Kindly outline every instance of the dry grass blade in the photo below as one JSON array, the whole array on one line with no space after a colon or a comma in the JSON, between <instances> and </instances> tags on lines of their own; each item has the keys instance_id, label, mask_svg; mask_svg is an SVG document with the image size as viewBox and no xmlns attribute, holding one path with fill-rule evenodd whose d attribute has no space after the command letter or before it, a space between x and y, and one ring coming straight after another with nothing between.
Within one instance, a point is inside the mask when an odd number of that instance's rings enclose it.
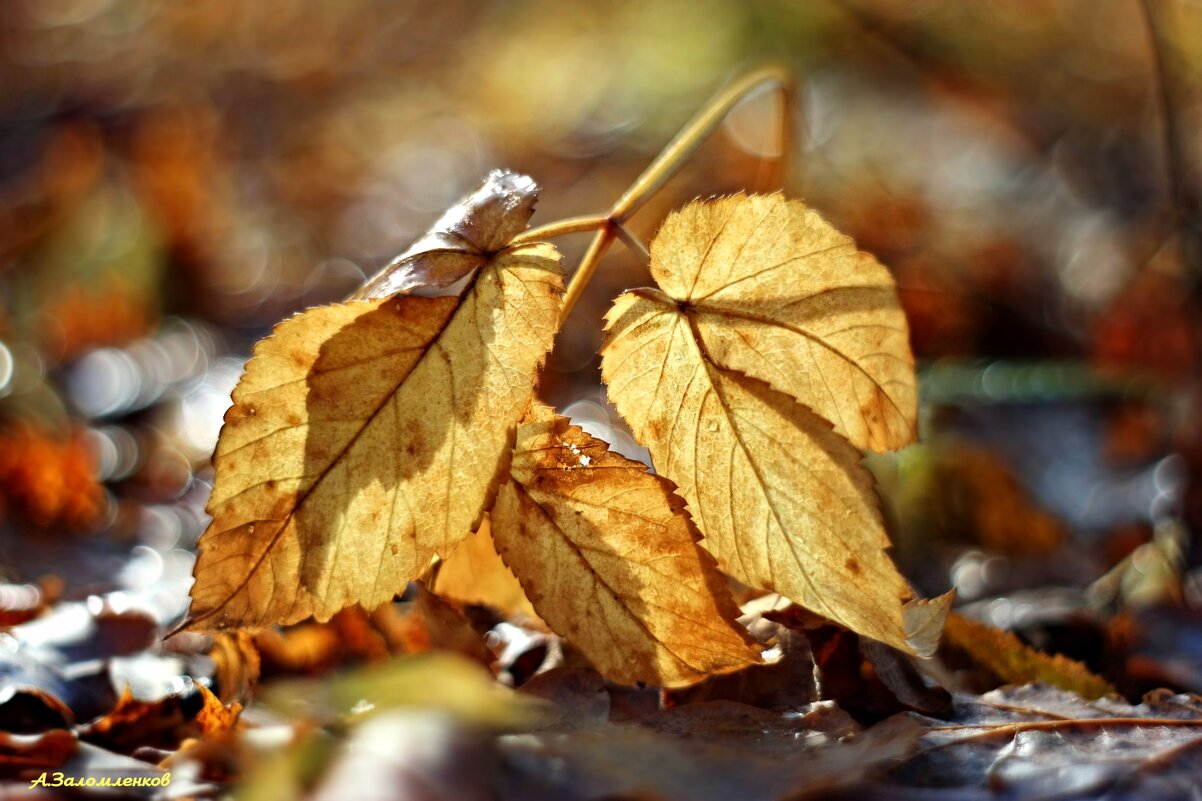
<instances>
[{"instance_id":1,"label":"dry grass blade","mask_svg":"<svg viewBox=\"0 0 1202 801\"><path fill-rule=\"evenodd\" d=\"M732 621L740 614L711 558L696 545L697 534L668 482L647 472L644 464L625 458L544 407L535 407L518 431L510 481L502 486L491 516L493 537L503 558L518 577L538 614L554 629L569 638L607 678L624 683L645 682L659 686L681 686L758 662L758 656L745 632Z\"/></svg>"}]
</instances>

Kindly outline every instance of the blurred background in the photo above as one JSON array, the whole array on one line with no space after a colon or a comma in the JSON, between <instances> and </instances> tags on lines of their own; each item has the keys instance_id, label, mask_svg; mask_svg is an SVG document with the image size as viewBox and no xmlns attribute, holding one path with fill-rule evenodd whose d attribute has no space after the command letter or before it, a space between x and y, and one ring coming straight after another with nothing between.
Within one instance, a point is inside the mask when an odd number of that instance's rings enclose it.
<instances>
[{"instance_id":1,"label":"blurred background","mask_svg":"<svg viewBox=\"0 0 1202 801\"><path fill-rule=\"evenodd\" d=\"M774 59L799 77L787 192L808 202L895 272L922 375L922 443L872 460L901 566L924 594L956 587L964 612L1085 660L1128 692L1163 685L1202 691L1202 482L1198 370L1202 325L1202 4L1180 0L1028 0L1024 2L647 0L606 4L256 0L7 0L0 11L0 580L0 622L22 620L58 597L146 611L163 624L181 615L211 478L208 459L249 346L291 311L339 299L400 251L494 166L529 173L544 187L534 224L605 211L680 126L735 74ZM544 398L625 453L641 453L604 397L596 358L602 314L619 290L650 282L645 263L616 246L567 324L541 382ZM778 150L778 98L767 90L742 103L678 178L637 216L631 228L646 241L667 212L695 196L749 189ZM585 241L559 240L572 265Z\"/></svg>"}]
</instances>

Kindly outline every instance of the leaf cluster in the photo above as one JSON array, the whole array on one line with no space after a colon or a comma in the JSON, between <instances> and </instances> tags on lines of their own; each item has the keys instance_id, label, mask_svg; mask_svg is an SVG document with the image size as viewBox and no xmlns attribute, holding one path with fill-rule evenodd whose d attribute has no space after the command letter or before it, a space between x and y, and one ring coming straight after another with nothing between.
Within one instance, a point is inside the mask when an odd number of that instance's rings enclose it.
<instances>
[{"instance_id":1,"label":"leaf cluster","mask_svg":"<svg viewBox=\"0 0 1202 801\"><path fill-rule=\"evenodd\" d=\"M537 377L564 316L564 274L558 251L526 228L539 190L527 177L495 170L478 190L448 211L428 234L343 303L310 309L281 323L257 346L236 389L214 457L216 479L208 509L213 520L200 542L189 629L210 630L325 620L347 606L378 607L442 560L446 577L434 585L446 596L532 610L614 681L679 686L759 662L759 648L741 626L723 574L757 589L774 591L850 629L910 653L933 652L949 602L917 602L885 552L889 544L860 448L889 451L914 440L918 398L906 323L890 273L812 210L781 195L738 195L691 203L668 217L649 249L655 287L623 292L608 312L601 367L610 396L654 461L655 475L535 401ZM490 540L507 571L491 561Z\"/></svg>"}]
</instances>

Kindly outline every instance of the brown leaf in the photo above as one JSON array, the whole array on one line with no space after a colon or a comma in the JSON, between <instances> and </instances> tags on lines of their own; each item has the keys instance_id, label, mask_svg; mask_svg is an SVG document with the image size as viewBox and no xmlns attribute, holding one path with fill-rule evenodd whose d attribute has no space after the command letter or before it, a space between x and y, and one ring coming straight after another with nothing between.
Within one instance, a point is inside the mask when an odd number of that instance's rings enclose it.
<instances>
[{"instance_id":1,"label":"brown leaf","mask_svg":"<svg viewBox=\"0 0 1202 801\"><path fill-rule=\"evenodd\" d=\"M658 472L677 484L705 538L704 544L727 573L754 587L773 590L810 609L856 631L912 653L903 620L902 601L910 590L884 551L889 546L869 472L861 465L861 454L823 420L793 398L714 360L687 307L658 290L642 289L620 295L608 315L607 339L602 352L602 373L611 397L639 440L649 448Z\"/></svg>"},{"instance_id":2,"label":"brown leaf","mask_svg":"<svg viewBox=\"0 0 1202 801\"><path fill-rule=\"evenodd\" d=\"M988 626L957 614L951 614L946 621L945 636L946 642L965 652L973 661L989 670L1005 683L1018 685L1040 680L1056 687L1076 693L1087 699L1095 699L1118 692L1108 682L1092 673L1081 663L1059 654L1049 654L1038 651L1022 643L1014 634Z\"/></svg>"},{"instance_id":3,"label":"brown leaf","mask_svg":"<svg viewBox=\"0 0 1202 801\"><path fill-rule=\"evenodd\" d=\"M180 695L170 695L155 701L138 700L126 686L115 707L105 715L79 728L77 732L81 740L116 752L128 754L140 747L149 745L169 749L174 749L185 735L183 729L189 718L184 711Z\"/></svg>"},{"instance_id":4,"label":"brown leaf","mask_svg":"<svg viewBox=\"0 0 1202 801\"><path fill-rule=\"evenodd\" d=\"M810 645L804 634L782 627L769 654L780 653L777 658L735 673L715 677L686 689L670 693L667 697L674 705L696 705L700 702L727 700L765 709L795 709L819 700L820 696L816 680L818 675Z\"/></svg>"},{"instance_id":5,"label":"brown leaf","mask_svg":"<svg viewBox=\"0 0 1202 801\"><path fill-rule=\"evenodd\" d=\"M22 735L5 732L0 732L0 775L19 771L52 769L62 764L79 747L76 738L70 731L63 729L53 729L42 733Z\"/></svg>"},{"instance_id":6,"label":"brown leaf","mask_svg":"<svg viewBox=\"0 0 1202 801\"><path fill-rule=\"evenodd\" d=\"M228 707L215 695L202 684L196 684L202 698L202 706L195 719L195 723L204 737L223 734L232 730L236 724L243 707L236 701L231 703Z\"/></svg>"},{"instance_id":7,"label":"brown leaf","mask_svg":"<svg viewBox=\"0 0 1202 801\"><path fill-rule=\"evenodd\" d=\"M64 526L75 529L85 529L93 525L104 510L103 491L96 474L96 468L82 432L74 431L66 437L44 427L19 423L0 431L0 514L7 508L38 527Z\"/></svg>"},{"instance_id":8,"label":"brown leaf","mask_svg":"<svg viewBox=\"0 0 1202 801\"><path fill-rule=\"evenodd\" d=\"M1202 710L1195 696L1172 696L1166 691L1150 694L1136 706L1109 699L1088 702L1071 693L1038 684L1000 689L981 696L956 696L956 713L950 722L919 718L930 725L916 753L890 771L886 778L856 787L855 798L896 798L1185 799L1197 796L1202 738Z\"/></svg>"},{"instance_id":9,"label":"brown leaf","mask_svg":"<svg viewBox=\"0 0 1202 801\"><path fill-rule=\"evenodd\" d=\"M538 614L551 628L569 638L604 676L621 683L645 682L667 687L689 685L709 675L726 672L759 662L748 636L732 622L739 614L709 556L696 546L698 535L668 482L647 472L645 465L617 454L548 408L534 405L518 432L509 482L503 485L491 515L494 538L501 556L517 576Z\"/></svg>"},{"instance_id":10,"label":"brown leaf","mask_svg":"<svg viewBox=\"0 0 1202 801\"><path fill-rule=\"evenodd\" d=\"M214 663L214 679L219 699L227 702L234 701L245 702L249 700L252 689L258 681L261 667L260 655L251 636L247 632L238 631L230 633L221 632L213 635L213 643L208 654Z\"/></svg>"},{"instance_id":11,"label":"brown leaf","mask_svg":"<svg viewBox=\"0 0 1202 801\"><path fill-rule=\"evenodd\" d=\"M339 634L332 623L320 623L308 622L282 629L268 628L254 634L254 644L260 654L263 674L269 676L280 673L319 673L337 665L345 655Z\"/></svg>"},{"instance_id":12,"label":"brown leaf","mask_svg":"<svg viewBox=\"0 0 1202 801\"><path fill-rule=\"evenodd\" d=\"M510 248L481 266L460 298L393 297L314 308L281 324L258 345L236 390L215 455L216 479L208 509L214 520L200 541L189 629L202 630L296 622L312 615L322 621L355 602L369 609L384 603L426 569L435 554L447 555L479 523L506 468L513 431L524 410L558 324L563 279L557 252L547 244Z\"/></svg>"},{"instance_id":13,"label":"brown leaf","mask_svg":"<svg viewBox=\"0 0 1202 801\"><path fill-rule=\"evenodd\" d=\"M497 554L491 531L489 520L486 516L478 531L461 542L439 568L433 589L438 596L464 604L479 604L491 606L509 617L520 613L532 618L537 617L519 582Z\"/></svg>"},{"instance_id":14,"label":"brown leaf","mask_svg":"<svg viewBox=\"0 0 1202 801\"><path fill-rule=\"evenodd\" d=\"M412 600L394 607L384 607L377 611L375 620L386 640L394 652L414 654L431 650L455 652L487 666L493 659L482 638L462 612L428 591L420 581L413 585L414 596Z\"/></svg>"},{"instance_id":15,"label":"brown leaf","mask_svg":"<svg viewBox=\"0 0 1202 801\"><path fill-rule=\"evenodd\" d=\"M651 272L658 286L679 305L701 347L716 365L760 379L834 423L836 431L861 448L892 450L914 441L917 411L917 391L907 325L891 274L870 255L856 250L854 242L801 203L780 196L739 195L692 203L669 216L651 244Z\"/></svg>"},{"instance_id":16,"label":"brown leaf","mask_svg":"<svg viewBox=\"0 0 1202 801\"><path fill-rule=\"evenodd\" d=\"M492 170L480 187L447 211L424 236L365 283L356 298L383 297L424 288L434 289L448 286L482 265L509 243L511 239L526 228L539 194L539 187L529 177L506 170Z\"/></svg>"}]
</instances>

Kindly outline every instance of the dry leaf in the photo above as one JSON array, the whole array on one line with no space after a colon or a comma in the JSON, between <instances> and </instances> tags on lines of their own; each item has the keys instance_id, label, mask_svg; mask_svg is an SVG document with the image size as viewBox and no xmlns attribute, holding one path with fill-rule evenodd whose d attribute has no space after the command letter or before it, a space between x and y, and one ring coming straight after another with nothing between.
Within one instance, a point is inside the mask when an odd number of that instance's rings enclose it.
<instances>
[{"instance_id":1,"label":"dry leaf","mask_svg":"<svg viewBox=\"0 0 1202 801\"><path fill-rule=\"evenodd\" d=\"M1148 694L1138 706L1110 699L1088 702L1071 693L1039 684L1001 689L979 696L956 695L956 712L949 721L918 717L929 726L916 752L884 775L856 787L855 798L957 799L1071 799L1075 801L1133 799L1192 799L1198 796L1202 740L1202 710L1196 696L1172 695L1166 690Z\"/></svg>"},{"instance_id":2,"label":"dry leaf","mask_svg":"<svg viewBox=\"0 0 1202 801\"><path fill-rule=\"evenodd\" d=\"M21 771L31 771L53 769L62 764L78 747L78 742L73 732L63 729L52 729L38 734L19 734L0 732L0 776Z\"/></svg>"},{"instance_id":3,"label":"dry leaf","mask_svg":"<svg viewBox=\"0 0 1202 801\"><path fill-rule=\"evenodd\" d=\"M478 633L464 614L431 592L420 581L413 584L413 599L402 604L383 607L374 614L374 620L392 651L412 654L428 651L453 652L485 665L493 662L493 656Z\"/></svg>"},{"instance_id":4,"label":"dry leaf","mask_svg":"<svg viewBox=\"0 0 1202 801\"><path fill-rule=\"evenodd\" d=\"M216 480L208 508L214 520L200 541L190 627L195 630L292 623L313 615L322 621L355 602L369 609L386 601L427 568L434 554L447 555L480 521L507 466L513 430L527 406L539 368L557 330L563 284L558 254L550 245L536 244L509 249L482 266L459 298L394 297L318 307L287 320L258 345L236 390L215 455Z\"/></svg>"},{"instance_id":5,"label":"dry leaf","mask_svg":"<svg viewBox=\"0 0 1202 801\"><path fill-rule=\"evenodd\" d=\"M73 529L86 529L94 525L104 510L104 494L97 477L94 461L82 432L72 431L67 438L47 428L19 423L0 432L0 518L7 508L39 527L63 526Z\"/></svg>"},{"instance_id":6,"label":"dry leaf","mask_svg":"<svg viewBox=\"0 0 1202 801\"><path fill-rule=\"evenodd\" d=\"M1094 674L1081 663L1060 654L1047 654L1025 645L1013 634L952 613L946 621L945 638L948 643L962 650L975 662L986 668L1007 684L1022 684L1039 681L1076 693L1088 700L1118 693L1107 681Z\"/></svg>"},{"instance_id":7,"label":"dry leaf","mask_svg":"<svg viewBox=\"0 0 1202 801\"><path fill-rule=\"evenodd\" d=\"M220 735L233 729L243 708L241 704L236 701L227 706L203 684L197 684L196 686L202 698L202 706L195 718L195 722L203 737Z\"/></svg>"},{"instance_id":8,"label":"dry leaf","mask_svg":"<svg viewBox=\"0 0 1202 801\"><path fill-rule=\"evenodd\" d=\"M651 271L657 285L682 308L694 336L715 365L752 376L789 395L835 425L836 429L858 447L890 451L915 440L917 391L907 325L891 274L870 255L856 250L854 242L801 203L774 196L734 196L690 204L669 216L651 244Z\"/></svg>"},{"instance_id":9,"label":"dry leaf","mask_svg":"<svg viewBox=\"0 0 1202 801\"><path fill-rule=\"evenodd\" d=\"M903 618L907 636L907 641L915 655L924 658L933 656L939 645L945 623L955 599L955 589L931 599L915 599L907 602L903 608Z\"/></svg>"},{"instance_id":10,"label":"dry leaf","mask_svg":"<svg viewBox=\"0 0 1202 801\"><path fill-rule=\"evenodd\" d=\"M440 566L433 587L436 595L459 603L488 605L509 616L520 613L532 618L538 617L516 578L497 554L487 516L478 531L464 540Z\"/></svg>"},{"instance_id":11,"label":"dry leaf","mask_svg":"<svg viewBox=\"0 0 1202 801\"><path fill-rule=\"evenodd\" d=\"M106 714L75 730L80 739L109 750L128 754L143 746L159 747L171 750L177 747L186 734L183 729L192 717L185 712L181 695L169 695L157 700L146 701L136 698L127 685L113 708Z\"/></svg>"},{"instance_id":12,"label":"dry leaf","mask_svg":"<svg viewBox=\"0 0 1202 801\"><path fill-rule=\"evenodd\" d=\"M248 702L260 675L261 663L259 652L251 635L243 631L214 634L209 654L214 663L214 681L219 699L225 702Z\"/></svg>"},{"instance_id":13,"label":"dry leaf","mask_svg":"<svg viewBox=\"0 0 1202 801\"><path fill-rule=\"evenodd\" d=\"M320 623L308 622L282 629L268 628L254 634L254 645L260 655L263 676L270 676L282 673L319 673L331 669L340 663L346 655L339 633L332 622Z\"/></svg>"},{"instance_id":14,"label":"dry leaf","mask_svg":"<svg viewBox=\"0 0 1202 801\"><path fill-rule=\"evenodd\" d=\"M511 239L526 228L539 193L539 187L529 177L506 170L492 170L482 186L447 211L424 236L364 284L356 298L383 297L425 288L435 289L448 286L482 265L507 245Z\"/></svg>"},{"instance_id":15,"label":"dry leaf","mask_svg":"<svg viewBox=\"0 0 1202 801\"><path fill-rule=\"evenodd\" d=\"M608 314L607 339L602 352L602 372L612 400L651 453L658 472L676 483L705 539L704 544L728 574L753 587L771 589L848 628L911 653L901 607L910 590L884 551L888 544L870 474L861 464L861 455L825 421L793 399L762 382L714 362L687 309L659 290L642 289L622 294Z\"/></svg>"},{"instance_id":16,"label":"dry leaf","mask_svg":"<svg viewBox=\"0 0 1202 801\"><path fill-rule=\"evenodd\" d=\"M537 613L551 628L569 638L604 676L621 683L645 682L666 687L687 685L713 674L727 672L759 662L746 634L732 621L740 615L710 557L695 544L699 537L668 482L647 472L643 464L609 451L608 446L543 406L534 406L518 431L509 482L502 486L491 515L493 536L501 556L520 581Z\"/></svg>"}]
</instances>

